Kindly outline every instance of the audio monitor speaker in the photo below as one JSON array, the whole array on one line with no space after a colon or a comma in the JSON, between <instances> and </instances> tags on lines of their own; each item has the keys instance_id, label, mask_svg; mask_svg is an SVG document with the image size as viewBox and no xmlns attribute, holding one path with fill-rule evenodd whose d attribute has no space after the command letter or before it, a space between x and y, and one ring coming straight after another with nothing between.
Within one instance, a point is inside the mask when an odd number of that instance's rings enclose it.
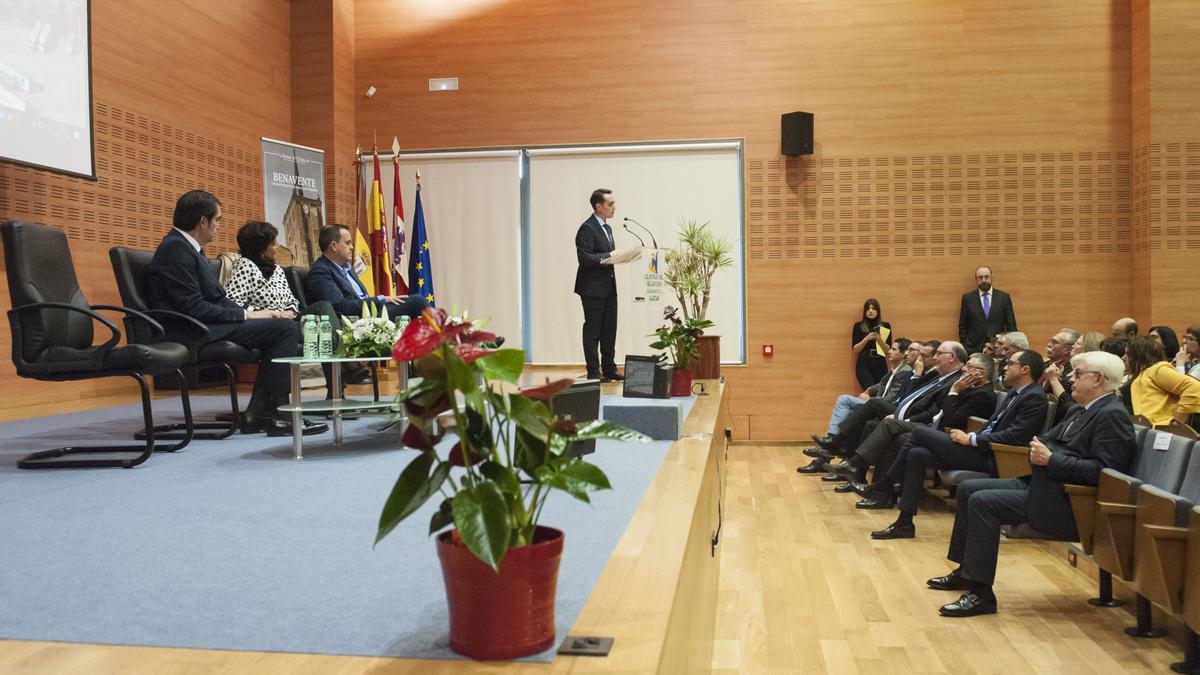
<instances>
[{"instance_id":1,"label":"audio monitor speaker","mask_svg":"<svg viewBox=\"0 0 1200 675\"><path fill-rule=\"evenodd\" d=\"M814 114L809 112L794 112L781 115L781 154L788 156L807 155L813 154L813 136Z\"/></svg>"}]
</instances>

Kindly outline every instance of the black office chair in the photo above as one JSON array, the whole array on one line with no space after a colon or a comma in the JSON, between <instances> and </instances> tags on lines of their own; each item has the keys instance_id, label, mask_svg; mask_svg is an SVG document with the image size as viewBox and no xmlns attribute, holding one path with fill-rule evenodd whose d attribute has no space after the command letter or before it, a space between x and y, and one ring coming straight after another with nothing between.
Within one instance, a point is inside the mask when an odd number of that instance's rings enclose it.
<instances>
[{"instance_id":1,"label":"black office chair","mask_svg":"<svg viewBox=\"0 0 1200 675\"><path fill-rule=\"evenodd\" d=\"M164 335L162 326L148 316L130 308L107 305L90 305L80 290L65 234L61 229L37 223L9 221L0 226L12 309L8 313L12 336L12 358L19 376L46 381L70 381L119 376L133 377L139 384L145 428L154 428L150 394L144 375L182 375L178 369L188 360L188 348L178 343L156 341ZM144 445L71 446L30 453L17 462L23 469L105 467L131 468L147 460L155 450L172 452L186 446L192 439L190 402L185 382L179 389L185 421L181 442L165 447L156 447L154 434L147 434ZM153 338L145 342L117 346L122 336L117 326L95 310L120 312L127 317L137 317ZM111 330L111 337L100 345L94 345L94 320ZM84 454L111 456L99 458L69 458Z\"/></svg>"},{"instance_id":2,"label":"black office chair","mask_svg":"<svg viewBox=\"0 0 1200 675\"><path fill-rule=\"evenodd\" d=\"M192 424L195 429L211 430L210 432L194 434L197 439L218 440L229 437L238 429L241 417L237 389L237 378L234 366L238 364L256 364L260 356L259 352L225 340L207 342L208 328L201 322L189 316L174 311L150 309L145 301L144 280L154 254L149 251L114 246L109 253L120 296L124 305L155 319L170 323L173 330L186 331L189 353L188 367L217 366L224 372L228 386L231 409L228 420ZM125 322L126 333L130 342L143 343L152 338L143 322L136 317L126 317ZM159 425L153 430L160 436L170 438L184 432L180 424ZM140 438L145 434L144 430L135 435Z\"/></svg>"}]
</instances>

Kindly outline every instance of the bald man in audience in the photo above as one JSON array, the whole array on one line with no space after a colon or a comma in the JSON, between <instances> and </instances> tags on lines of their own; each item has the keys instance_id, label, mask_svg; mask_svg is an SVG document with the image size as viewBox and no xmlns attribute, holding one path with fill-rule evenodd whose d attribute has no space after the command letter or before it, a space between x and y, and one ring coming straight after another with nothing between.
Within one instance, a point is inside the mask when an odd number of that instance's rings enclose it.
<instances>
[{"instance_id":1,"label":"bald man in audience","mask_svg":"<svg viewBox=\"0 0 1200 675\"><path fill-rule=\"evenodd\" d=\"M1055 418L1055 424L1067 413L1070 406L1070 380L1071 371L1070 360L1075 342L1079 337L1079 332L1073 329L1064 327L1050 339L1046 346L1046 367L1041 383L1045 392L1057 400Z\"/></svg>"},{"instance_id":2,"label":"bald man in audience","mask_svg":"<svg viewBox=\"0 0 1200 675\"><path fill-rule=\"evenodd\" d=\"M1124 317L1115 321L1112 326L1112 337L1120 337L1131 338L1138 335L1138 325L1134 319L1129 317Z\"/></svg>"},{"instance_id":3,"label":"bald man in audience","mask_svg":"<svg viewBox=\"0 0 1200 675\"><path fill-rule=\"evenodd\" d=\"M1129 471L1136 445L1131 417L1114 394L1126 374L1121 359L1105 352L1085 352L1072 357L1073 377L1072 397L1078 404L1073 413L1045 434L1034 437L1029 450L1030 475L1012 479L984 479L965 481L957 490L955 519L947 557L960 566L946 575L929 579L926 584L933 590L963 591L959 599L940 608L942 616L965 617L997 612L997 601L993 588L998 557L1001 526L1026 523L1049 538L1067 541L1079 539L1072 510L1064 484L1097 485L1103 468Z\"/></svg>"}]
</instances>

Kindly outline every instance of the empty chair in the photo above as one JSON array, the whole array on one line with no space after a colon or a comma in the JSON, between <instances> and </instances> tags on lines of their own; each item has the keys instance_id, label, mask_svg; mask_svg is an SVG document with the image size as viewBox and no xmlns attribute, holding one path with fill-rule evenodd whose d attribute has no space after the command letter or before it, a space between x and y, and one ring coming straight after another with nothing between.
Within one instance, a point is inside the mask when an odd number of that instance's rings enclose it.
<instances>
[{"instance_id":1,"label":"empty chair","mask_svg":"<svg viewBox=\"0 0 1200 675\"><path fill-rule=\"evenodd\" d=\"M1126 630L1131 636L1144 637L1154 634L1150 619L1148 603L1154 603L1173 615L1182 612L1182 591L1187 522L1192 507L1200 501L1200 455L1193 444L1187 468L1177 494L1145 483L1138 490L1135 520L1133 588L1139 596L1138 625Z\"/></svg>"},{"instance_id":2,"label":"empty chair","mask_svg":"<svg viewBox=\"0 0 1200 675\"><path fill-rule=\"evenodd\" d=\"M12 308L8 312L12 338L12 357L18 376L47 381L68 381L119 376L131 377L139 383L145 428L154 429L150 392L144 375L179 374L181 399L185 421L181 443L156 449L153 432L146 435L144 445L113 445L58 448L31 453L18 461L19 468L133 467L147 460L155 450L176 451L190 442L192 436L190 400L179 369L188 359L188 349L179 343L155 341L164 335L163 327L148 316L133 309L107 305L89 305L79 286L66 237L61 229L37 223L10 221L0 225ZM118 312L142 321L149 335L146 341L117 346L122 336L116 325L95 310ZM96 322L107 328L111 335L102 344L94 344Z\"/></svg>"}]
</instances>

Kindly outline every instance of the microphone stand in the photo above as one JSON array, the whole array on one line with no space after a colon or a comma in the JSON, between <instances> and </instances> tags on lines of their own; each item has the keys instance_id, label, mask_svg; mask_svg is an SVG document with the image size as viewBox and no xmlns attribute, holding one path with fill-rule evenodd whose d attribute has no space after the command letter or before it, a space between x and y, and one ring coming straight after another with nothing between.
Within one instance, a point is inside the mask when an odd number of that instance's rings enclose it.
<instances>
[{"instance_id":1,"label":"microphone stand","mask_svg":"<svg viewBox=\"0 0 1200 675\"><path fill-rule=\"evenodd\" d=\"M627 224L623 222L622 225L625 230L639 241L639 245L644 249L644 242L638 235L628 228Z\"/></svg>"},{"instance_id":2,"label":"microphone stand","mask_svg":"<svg viewBox=\"0 0 1200 675\"><path fill-rule=\"evenodd\" d=\"M632 222L639 227L648 234L651 239L654 249L659 249L656 240L652 232L647 228L643 225L637 221L629 217L625 217L623 221Z\"/></svg>"}]
</instances>

